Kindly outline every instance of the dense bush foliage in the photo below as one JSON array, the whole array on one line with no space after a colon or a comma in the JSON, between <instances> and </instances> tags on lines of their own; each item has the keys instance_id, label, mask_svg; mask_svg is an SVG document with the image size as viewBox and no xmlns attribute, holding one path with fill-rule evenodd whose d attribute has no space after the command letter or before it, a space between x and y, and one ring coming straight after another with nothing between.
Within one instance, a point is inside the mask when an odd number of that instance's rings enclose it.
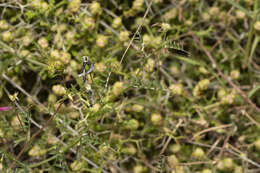
<instances>
[{"instance_id":1,"label":"dense bush foliage","mask_svg":"<svg viewBox=\"0 0 260 173\"><path fill-rule=\"evenodd\" d=\"M235 173L250 172L260 172L260 86L259 82L260 66L260 51L259 43L260 37L259 0L178 0L136 0L132 1L122 0L92 1L86 0L0 0L0 107L0 146L0 172L14 171L19 172L130 172L138 173L151 172L195 173L231 172ZM82 74L83 57L89 57L86 66L86 71L94 63L94 71Z\"/></svg>"}]
</instances>

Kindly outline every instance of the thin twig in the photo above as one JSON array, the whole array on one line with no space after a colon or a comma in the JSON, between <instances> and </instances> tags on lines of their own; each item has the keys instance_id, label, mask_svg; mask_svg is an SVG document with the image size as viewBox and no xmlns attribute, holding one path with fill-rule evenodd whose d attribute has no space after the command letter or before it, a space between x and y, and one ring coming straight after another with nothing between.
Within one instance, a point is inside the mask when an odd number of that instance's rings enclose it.
<instances>
[{"instance_id":1,"label":"thin twig","mask_svg":"<svg viewBox=\"0 0 260 173\"><path fill-rule=\"evenodd\" d=\"M33 134L29 141L27 141L25 145L16 157L14 161L12 163L9 169L12 169L15 165L17 159L18 161L21 156L29 146L34 139L48 126L55 116L61 107L64 101L62 101L59 105L57 109L56 110L52 116L51 114L51 116L45 124Z\"/></svg>"},{"instance_id":2,"label":"thin twig","mask_svg":"<svg viewBox=\"0 0 260 173\"><path fill-rule=\"evenodd\" d=\"M125 51L122 56L119 64L121 65L125 57L125 56L133 42L137 34L141 28L148 13L150 8L151 8L151 6L153 2L153 0L151 0L150 4L148 6L144 15L142 19L142 21L139 25L137 29L129 43ZM105 86L107 89L108 85L112 71L110 71L106 82L106 86Z\"/></svg>"},{"instance_id":3,"label":"thin twig","mask_svg":"<svg viewBox=\"0 0 260 173\"><path fill-rule=\"evenodd\" d=\"M223 73L218 66L215 60L210 53L202 44L196 35L191 31L190 31L192 35L194 40L201 48L206 54L210 61L211 61L212 65L213 68L217 70L218 74L224 78L240 95L258 112L260 112L260 108L256 106L257 105L253 103L249 98L246 93L242 91L239 87L232 82L232 80Z\"/></svg>"}]
</instances>

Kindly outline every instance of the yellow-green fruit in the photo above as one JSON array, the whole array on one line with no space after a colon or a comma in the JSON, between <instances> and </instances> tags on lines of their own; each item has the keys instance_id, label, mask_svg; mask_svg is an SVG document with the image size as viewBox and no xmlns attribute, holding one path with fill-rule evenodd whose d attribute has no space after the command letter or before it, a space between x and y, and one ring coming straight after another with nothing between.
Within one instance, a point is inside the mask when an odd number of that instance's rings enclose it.
<instances>
[{"instance_id":1,"label":"yellow-green fruit","mask_svg":"<svg viewBox=\"0 0 260 173\"><path fill-rule=\"evenodd\" d=\"M162 22L161 27L163 31L167 31L171 29L171 25L168 23L163 23Z\"/></svg>"},{"instance_id":2,"label":"yellow-green fruit","mask_svg":"<svg viewBox=\"0 0 260 173\"><path fill-rule=\"evenodd\" d=\"M120 35L118 36L120 41L123 42L127 41L128 39L129 41L129 32L127 31L122 31L118 34Z\"/></svg>"},{"instance_id":3,"label":"yellow-green fruit","mask_svg":"<svg viewBox=\"0 0 260 173\"><path fill-rule=\"evenodd\" d=\"M60 52L59 51L55 49L56 50L52 50L50 53L50 56L55 59L56 59L56 60L60 58Z\"/></svg>"},{"instance_id":4,"label":"yellow-green fruit","mask_svg":"<svg viewBox=\"0 0 260 173\"><path fill-rule=\"evenodd\" d=\"M159 36L155 37L152 38L152 43L153 47L159 47L160 46L162 42L162 38Z\"/></svg>"},{"instance_id":5,"label":"yellow-green fruit","mask_svg":"<svg viewBox=\"0 0 260 173\"><path fill-rule=\"evenodd\" d=\"M234 163L233 159L229 158L226 158L222 161L224 161L224 165L227 170L231 170L234 169L235 164Z\"/></svg>"},{"instance_id":6,"label":"yellow-green fruit","mask_svg":"<svg viewBox=\"0 0 260 173\"><path fill-rule=\"evenodd\" d=\"M217 95L219 99L221 99L227 95L227 93L225 89L221 88L218 90L218 91Z\"/></svg>"},{"instance_id":7,"label":"yellow-green fruit","mask_svg":"<svg viewBox=\"0 0 260 173\"><path fill-rule=\"evenodd\" d=\"M101 106L99 106L101 105L97 103L93 105L90 109L90 111L94 112L95 113L99 111Z\"/></svg>"},{"instance_id":8,"label":"yellow-green fruit","mask_svg":"<svg viewBox=\"0 0 260 173\"><path fill-rule=\"evenodd\" d=\"M203 169L201 173L211 173L213 172L209 169Z\"/></svg>"},{"instance_id":9,"label":"yellow-green fruit","mask_svg":"<svg viewBox=\"0 0 260 173\"><path fill-rule=\"evenodd\" d=\"M77 9L79 9L81 4L81 0L71 0L69 4L68 5L68 10L71 12L75 12L79 10Z\"/></svg>"},{"instance_id":10,"label":"yellow-green fruit","mask_svg":"<svg viewBox=\"0 0 260 173\"><path fill-rule=\"evenodd\" d=\"M243 169L244 168L240 166L236 166L233 172L234 173L244 173Z\"/></svg>"},{"instance_id":11,"label":"yellow-green fruit","mask_svg":"<svg viewBox=\"0 0 260 173\"><path fill-rule=\"evenodd\" d=\"M21 130L22 128L23 122L21 121L21 124L18 118L19 114L18 115L13 117L11 121L11 123L12 127L16 130ZM21 117L19 118L21 119Z\"/></svg>"},{"instance_id":12,"label":"yellow-green fruit","mask_svg":"<svg viewBox=\"0 0 260 173\"><path fill-rule=\"evenodd\" d=\"M0 127L0 137L3 137L4 135L4 133L2 129Z\"/></svg>"},{"instance_id":13,"label":"yellow-green fruit","mask_svg":"<svg viewBox=\"0 0 260 173\"><path fill-rule=\"evenodd\" d=\"M105 72L106 68L105 64L102 62L98 62L100 63L95 64L95 70L102 73Z\"/></svg>"},{"instance_id":14,"label":"yellow-green fruit","mask_svg":"<svg viewBox=\"0 0 260 173\"><path fill-rule=\"evenodd\" d=\"M260 138L258 139L254 142L254 147L255 145L256 150L260 151Z\"/></svg>"},{"instance_id":15,"label":"yellow-green fruit","mask_svg":"<svg viewBox=\"0 0 260 173\"><path fill-rule=\"evenodd\" d=\"M60 58L61 62L65 63L63 64L68 64L69 63L71 59L71 56L68 52L62 51L60 53Z\"/></svg>"},{"instance_id":16,"label":"yellow-green fruit","mask_svg":"<svg viewBox=\"0 0 260 173\"><path fill-rule=\"evenodd\" d=\"M71 119L75 119L79 117L80 117L80 113L75 111L76 112L71 112L68 114Z\"/></svg>"},{"instance_id":17,"label":"yellow-green fruit","mask_svg":"<svg viewBox=\"0 0 260 173\"><path fill-rule=\"evenodd\" d=\"M236 10L236 18L239 19L243 19L247 16L246 15L243 11L239 10Z\"/></svg>"},{"instance_id":18,"label":"yellow-green fruit","mask_svg":"<svg viewBox=\"0 0 260 173\"><path fill-rule=\"evenodd\" d=\"M66 90L63 86L58 84L59 85L55 85L52 87L52 91L55 92L53 93L59 96L65 95L66 94Z\"/></svg>"},{"instance_id":19,"label":"yellow-green fruit","mask_svg":"<svg viewBox=\"0 0 260 173\"><path fill-rule=\"evenodd\" d=\"M130 144L132 145L129 145L126 147L122 149L122 152L127 154L132 155L136 154L137 151L134 145Z\"/></svg>"},{"instance_id":20,"label":"yellow-green fruit","mask_svg":"<svg viewBox=\"0 0 260 173\"><path fill-rule=\"evenodd\" d=\"M179 162L176 156L174 155L172 155L167 158L168 165L169 163L170 168L174 168L173 169L177 167L179 164Z\"/></svg>"},{"instance_id":21,"label":"yellow-green fruit","mask_svg":"<svg viewBox=\"0 0 260 173\"><path fill-rule=\"evenodd\" d=\"M122 19L120 17L116 17L116 19L115 17L112 23L112 27L115 28L119 28L122 24Z\"/></svg>"},{"instance_id":22,"label":"yellow-green fruit","mask_svg":"<svg viewBox=\"0 0 260 173\"><path fill-rule=\"evenodd\" d=\"M191 26L193 22L191 21L193 20L186 20L185 23L186 26Z\"/></svg>"},{"instance_id":23,"label":"yellow-green fruit","mask_svg":"<svg viewBox=\"0 0 260 173\"><path fill-rule=\"evenodd\" d=\"M9 27L9 25L6 20L0 20L0 30L7 30Z\"/></svg>"},{"instance_id":24,"label":"yellow-green fruit","mask_svg":"<svg viewBox=\"0 0 260 173\"><path fill-rule=\"evenodd\" d=\"M95 20L91 17L86 17L84 20L84 24L85 24L88 30L93 30L95 27Z\"/></svg>"},{"instance_id":25,"label":"yellow-green fruit","mask_svg":"<svg viewBox=\"0 0 260 173\"><path fill-rule=\"evenodd\" d=\"M58 143L58 139L54 136L50 134L48 134L47 139L48 140L46 140L48 144L54 145L54 144Z\"/></svg>"},{"instance_id":26,"label":"yellow-green fruit","mask_svg":"<svg viewBox=\"0 0 260 173\"><path fill-rule=\"evenodd\" d=\"M21 50L20 52L20 56L23 57L31 57L30 52L27 50Z\"/></svg>"},{"instance_id":27,"label":"yellow-green fruit","mask_svg":"<svg viewBox=\"0 0 260 173\"><path fill-rule=\"evenodd\" d=\"M126 122L126 126L125 127L130 130L135 130L139 127L139 123L136 119L132 119Z\"/></svg>"},{"instance_id":28,"label":"yellow-green fruit","mask_svg":"<svg viewBox=\"0 0 260 173\"><path fill-rule=\"evenodd\" d=\"M2 37L3 41L8 42L13 40L14 38L13 34L11 33L13 32L7 31L6 31L2 33Z\"/></svg>"},{"instance_id":29,"label":"yellow-green fruit","mask_svg":"<svg viewBox=\"0 0 260 173\"><path fill-rule=\"evenodd\" d=\"M209 21L210 20L210 16L209 13L205 12L203 12L202 15L202 19L206 21Z\"/></svg>"},{"instance_id":30,"label":"yellow-green fruit","mask_svg":"<svg viewBox=\"0 0 260 173\"><path fill-rule=\"evenodd\" d=\"M45 154L46 153L46 149L41 149L39 145L36 145L32 147L30 151L29 149L28 155L33 157L37 156L41 156Z\"/></svg>"},{"instance_id":31,"label":"yellow-green fruit","mask_svg":"<svg viewBox=\"0 0 260 173\"><path fill-rule=\"evenodd\" d=\"M222 104L233 104L234 103L235 95L232 93L227 95L221 99Z\"/></svg>"},{"instance_id":32,"label":"yellow-green fruit","mask_svg":"<svg viewBox=\"0 0 260 173\"><path fill-rule=\"evenodd\" d=\"M71 163L70 166L72 171L80 171L84 166L84 161L75 161Z\"/></svg>"},{"instance_id":33,"label":"yellow-green fruit","mask_svg":"<svg viewBox=\"0 0 260 173\"><path fill-rule=\"evenodd\" d=\"M233 79L238 79L240 76L240 72L237 70L232 70L230 74L230 77Z\"/></svg>"},{"instance_id":34,"label":"yellow-green fruit","mask_svg":"<svg viewBox=\"0 0 260 173\"><path fill-rule=\"evenodd\" d=\"M124 90L124 83L122 82L117 82L115 83L114 84L112 89L112 93L116 96L120 95Z\"/></svg>"},{"instance_id":35,"label":"yellow-green fruit","mask_svg":"<svg viewBox=\"0 0 260 173\"><path fill-rule=\"evenodd\" d=\"M49 44L48 45L48 41L45 37L41 37L37 42L40 46L40 47L44 48L48 48Z\"/></svg>"},{"instance_id":36,"label":"yellow-green fruit","mask_svg":"<svg viewBox=\"0 0 260 173\"><path fill-rule=\"evenodd\" d=\"M260 31L260 21L257 21L254 25L254 29L257 31Z\"/></svg>"},{"instance_id":37,"label":"yellow-green fruit","mask_svg":"<svg viewBox=\"0 0 260 173\"><path fill-rule=\"evenodd\" d=\"M152 40L152 37L146 34L143 36L143 43L146 45L150 45Z\"/></svg>"},{"instance_id":38,"label":"yellow-green fruit","mask_svg":"<svg viewBox=\"0 0 260 173\"><path fill-rule=\"evenodd\" d=\"M154 125L160 125L162 122L162 117L159 113L155 113L151 115L151 120Z\"/></svg>"},{"instance_id":39,"label":"yellow-green fruit","mask_svg":"<svg viewBox=\"0 0 260 173\"><path fill-rule=\"evenodd\" d=\"M48 102L51 103L55 103L57 101L57 97L53 94L49 94L48 98Z\"/></svg>"},{"instance_id":40,"label":"yellow-green fruit","mask_svg":"<svg viewBox=\"0 0 260 173\"><path fill-rule=\"evenodd\" d=\"M144 107L143 106L138 104L135 104L133 105L131 110L135 112L139 112L143 111Z\"/></svg>"},{"instance_id":41,"label":"yellow-green fruit","mask_svg":"<svg viewBox=\"0 0 260 173\"><path fill-rule=\"evenodd\" d=\"M219 8L217 7L211 7L209 10L209 14L213 17L215 18L219 13Z\"/></svg>"},{"instance_id":42,"label":"yellow-green fruit","mask_svg":"<svg viewBox=\"0 0 260 173\"><path fill-rule=\"evenodd\" d=\"M208 89L208 84L209 86L210 82L208 79L204 79L198 82L200 83L197 84L200 90L204 90Z\"/></svg>"},{"instance_id":43,"label":"yellow-green fruit","mask_svg":"<svg viewBox=\"0 0 260 173\"><path fill-rule=\"evenodd\" d=\"M147 171L147 168L141 165L136 165L135 167L134 165L133 172L136 173L143 173Z\"/></svg>"},{"instance_id":44,"label":"yellow-green fruit","mask_svg":"<svg viewBox=\"0 0 260 173\"><path fill-rule=\"evenodd\" d=\"M197 159L202 158L205 156L205 153L202 148L197 148L193 151L192 156Z\"/></svg>"},{"instance_id":45,"label":"yellow-green fruit","mask_svg":"<svg viewBox=\"0 0 260 173\"><path fill-rule=\"evenodd\" d=\"M171 84L169 88L172 94L175 95L182 95L183 93L183 88L182 84Z\"/></svg>"},{"instance_id":46,"label":"yellow-green fruit","mask_svg":"<svg viewBox=\"0 0 260 173\"><path fill-rule=\"evenodd\" d=\"M163 15L163 19L168 20L175 19L176 18L178 14L178 10L176 8L172 8L171 10L167 12Z\"/></svg>"},{"instance_id":47,"label":"yellow-green fruit","mask_svg":"<svg viewBox=\"0 0 260 173\"><path fill-rule=\"evenodd\" d=\"M153 72L153 71L155 67L155 61L152 59L150 57L145 65L144 69L145 71L150 73Z\"/></svg>"},{"instance_id":48,"label":"yellow-green fruit","mask_svg":"<svg viewBox=\"0 0 260 173\"><path fill-rule=\"evenodd\" d=\"M97 38L96 43L98 47L102 48L106 46L108 42L107 37L103 35L98 35Z\"/></svg>"},{"instance_id":49,"label":"yellow-green fruit","mask_svg":"<svg viewBox=\"0 0 260 173\"><path fill-rule=\"evenodd\" d=\"M176 153L180 152L181 148L181 145L177 144L173 144L169 146L169 151L173 152L171 153Z\"/></svg>"},{"instance_id":50,"label":"yellow-green fruit","mask_svg":"<svg viewBox=\"0 0 260 173\"><path fill-rule=\"evenodd\" d=\"M99 150L100 154L104 155L104 154L108 153L109 149L109 146L105 145L101 145L99 148Z\"/></svg>"},{"instance_id":51,"label":"yellow-green fruit","mask_svg":"<svg viewBox=\"0 0 260 173\"><path fill-rule=\"evenodd\" d=\"M203 74L208 74L208 72L206 68L202 66L199 67L199 72Z\"/></svg>"},{"instance_id":52,"label":"yellow-green fruit","mask_svg":"<svg viewBox=\"0 0 260 173\"><path fill-rule=\"evenodd\" d=\"M145 0L135 0L133 3L133 7L131 7L135 10L140 10L142 8L144 1Z\"/></svg>"},{"instance_id":53,"label":"yellow-green fruit","mask_svg":"<svg viewBox=\"0 0 260 173\"><path fill-rule=\"evenodd\" d=\"M90 6L90 10L91 14L95 15L99 14L99 15L102 13L102 9L99 3L95 1L93 1Z\"/></svg>"}]
</instances>

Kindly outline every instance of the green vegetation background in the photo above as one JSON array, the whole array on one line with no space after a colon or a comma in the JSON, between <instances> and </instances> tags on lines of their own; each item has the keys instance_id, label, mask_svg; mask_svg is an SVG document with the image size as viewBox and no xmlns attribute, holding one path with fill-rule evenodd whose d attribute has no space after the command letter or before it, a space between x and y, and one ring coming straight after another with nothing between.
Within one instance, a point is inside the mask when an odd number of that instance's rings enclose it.
<instances>
[{"instance_id":1,"label":"green vegetation background","mask_svg":"<svg viewBox=\"0 0 260 173\"><path fill-rule=\"evenodd\" d=\"M12 106L12 110L0 112L0 172L132 172L136 173L149 172L196 173L231 172L235 173L260 172L260 102L259 97L260 51L259 42L260 38L259 1L247 0L136 0L132 1L122 0L96 1L78 0L0 0L0 106ZM82 56L88 56L91 63L95 63L93 72L88 75L85 84L79 75L82 71Z\"/></svg>"}]
</instances>

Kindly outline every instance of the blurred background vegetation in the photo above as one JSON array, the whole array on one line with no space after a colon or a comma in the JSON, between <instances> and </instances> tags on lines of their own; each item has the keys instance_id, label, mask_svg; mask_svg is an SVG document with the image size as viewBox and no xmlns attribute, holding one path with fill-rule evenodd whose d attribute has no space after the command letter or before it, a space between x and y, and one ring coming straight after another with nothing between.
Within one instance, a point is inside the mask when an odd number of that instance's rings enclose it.
<instances>
[{"instance_id":1,"label":"blurred background vegetation","mask_svg":"<svg viewBox=\"0 0 260 173\"><path fill-rule=\"evenodd\" d=\"M0 106L12 106L12 110L0 112L0 172L107 172L118 173L131 172L135 173L156 172L187 173L260 173L260 86L259 82L260 66L260 29L259 0L112 0L102 1L80 0L0 0ZM91 63L95 63L93 72L89 73L85 84L79 75L82 71L82 56L88 56Z\"/></svg>"}]
</instances>

